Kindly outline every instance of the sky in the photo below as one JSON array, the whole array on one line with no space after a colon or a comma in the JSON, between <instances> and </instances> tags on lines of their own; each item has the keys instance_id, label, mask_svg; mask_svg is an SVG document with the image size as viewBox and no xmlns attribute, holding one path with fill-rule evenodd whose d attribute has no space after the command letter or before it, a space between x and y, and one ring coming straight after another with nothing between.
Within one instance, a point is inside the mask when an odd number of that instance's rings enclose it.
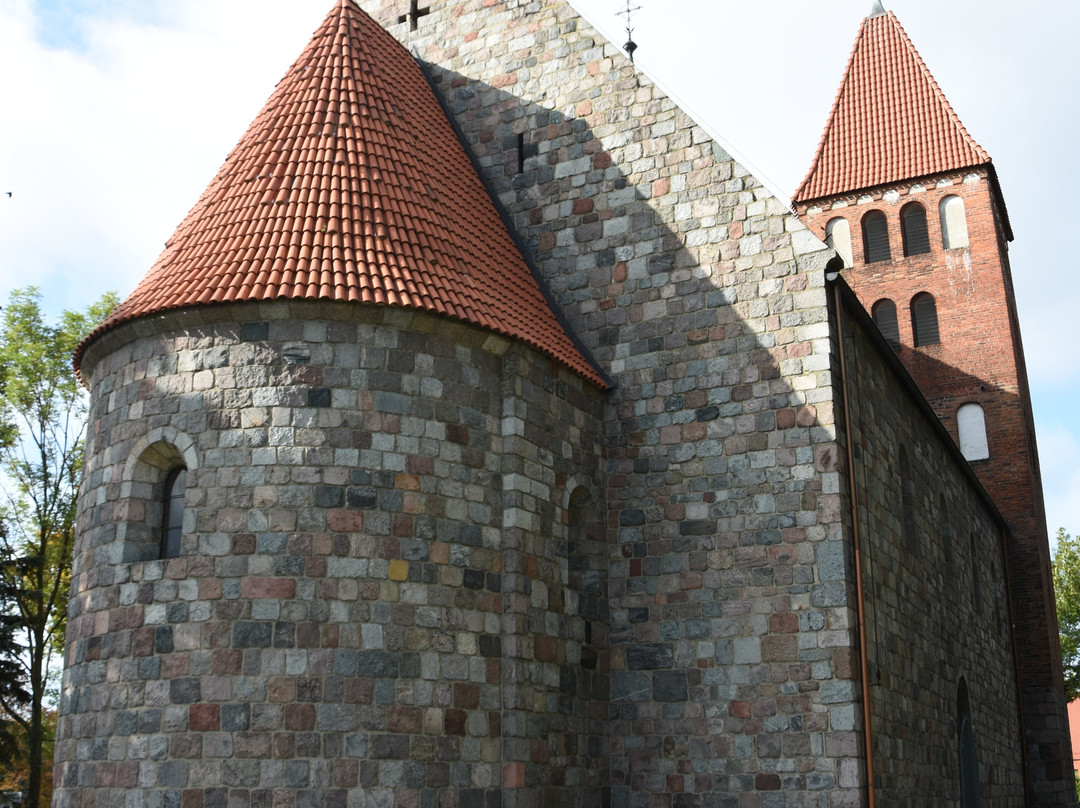
<instances>
[{"instance_id":1,"label":"sky","mask_svg":"<svg viewBox=\"0 0 1080 808\"><path fill-rule=\"evenodd\" d=\"M16 287L40 286L49 311L84 307L107 290L130 293L336 0L0 0L0 242L0 300ZM1080 533L1080 365L1069 329L1080 307L1070 237L1074 216L1065 191L1080 187L1080 160L1071 135L1080 128L1080 103L1073 84L1074 32L1080 28L1080 3L1038 3L1020 11L1013 2L946 3L941 0L887 0L971 135L993 156L1016 237L1009 250L1032 394L1050 532ZM791 194L808 169L862 19L871 11L872 0L632 0L636 63L776 193ZM572 0L575 7L612 42L625 42L625 0Z\"/></svg>"}]
</instances>

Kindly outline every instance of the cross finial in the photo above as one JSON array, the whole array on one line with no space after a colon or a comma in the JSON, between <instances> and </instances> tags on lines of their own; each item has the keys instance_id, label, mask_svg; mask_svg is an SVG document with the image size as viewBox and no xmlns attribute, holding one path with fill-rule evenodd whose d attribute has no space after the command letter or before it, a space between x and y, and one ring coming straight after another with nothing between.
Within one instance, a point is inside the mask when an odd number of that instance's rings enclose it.
<instances>
[{"instance_id":1,"label":"cross finial","mask_svg":"<svg viewBox=\"0 0 1080 808\"><path fill-rule=\"evenodd\" d=\"M618 16L626 16L626 22L627 41L623 46L632 63L634 60L634 53L638 47L632 38L633 29L631 25L631 18L634 12L640 10L641 6L631 6L631 0L626 0L626 9L618 13Z\"/></svg>"},{"instance_id":2,"label":"cross finial","mask_svg":"<svg viewBox=\"0 0 1080 808\"><path fill-rule=\"evenodd\" d=\"M410 7L408 13L399 16L398 21L399 25L407 21L410 23L410 30L414 31L417 30L418 22L421 17L427 16L430 12L430 7L419 9L419 0L410 0Z\"/></svg>"}]
</instances>

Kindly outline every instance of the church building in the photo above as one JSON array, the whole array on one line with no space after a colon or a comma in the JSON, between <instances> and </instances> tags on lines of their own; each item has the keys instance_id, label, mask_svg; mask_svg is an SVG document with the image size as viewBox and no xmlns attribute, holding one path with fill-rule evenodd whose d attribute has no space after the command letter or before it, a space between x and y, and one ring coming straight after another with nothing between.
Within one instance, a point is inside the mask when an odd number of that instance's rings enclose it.
<instances>
[{"instance_id":1,"label":"church building","mask_svg":"<svg viewBox=\"0 0 1080 808\"><path fill-rule=\"evenodd\" d=\"M965 130L893 15L877 9L863 24L814 162L790 209L562 0L338 0L138 286L77 350L76 367L91 396L56 750L56 808L796 808L1075 805L1036 450L1007 255L1009 220L991 160Z\"/></svg>"}]
</instances>

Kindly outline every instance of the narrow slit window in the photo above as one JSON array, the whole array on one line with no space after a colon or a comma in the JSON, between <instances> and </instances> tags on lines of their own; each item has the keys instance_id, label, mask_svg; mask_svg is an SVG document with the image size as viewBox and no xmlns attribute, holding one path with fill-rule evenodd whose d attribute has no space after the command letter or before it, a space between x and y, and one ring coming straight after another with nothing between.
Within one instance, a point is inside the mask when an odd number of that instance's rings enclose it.
<instances>
[{"instance_id":1,"label":"narrow slit window","mask_svg":"<svg viewBox=\"0 0 1080 808\"><path fill-rule=\"evenodd\" d=\"M936 304L933 296L928 293L920 293L913 298L911 304L911 312L915 346L919 347L939 344L940 340Z\"/></svg>"},{"instance_id":2,"label":"narrow slit window","mask_svg":"<svg viewBox=\"0 0 1080 808\"><path fill-rule=\"evenodd\" d=\"M872 316L879 330L894 350L898 350L900 346L897 312L895 303L888 299L883 299L875 303L872 310Z\"/></svg>"},{"instance_id":3,"label":"narrow slit window","mask_svg":"<svg viewBox=\"0 0 1080 808\"><path fill-rule=\"evenodd\" d=\"M914 483L912 479L910 465L905 447L901 443L898 453L898 465L901 488L902 529L904 545L909 550L914 551L918 550L918 538L915 523L915 508Z\"/></svg>"},{"instance_id":4,"label":"narrow slit window","mask_svg":"<svg viewBox=\"0 0 1080 808\"><path fill-rule=\"evenodd\" d=\"M891 260L891 254L888 231L888 222L885 214L880 211L870 211L862 220L865 259L867 263L871 263Z\"/></svg>"},{"instance_id":5,"label":"narrow slit window","mask_svg":"<svg viewBox=\"0 0 1080 808\"><path fill-rule=\"evenodd\" d=\"M186 488L186 468L178 468L169 473L165 483L163 501L163 515L161 549L161 558L174 558L179 556L181 539L183 527L184 503Z\"/></svg>"},{"instance_id":6,"label":"narrow slit window","mask_svg":"<svg viewBox=\"0 0 1080 808\"><path fill-rule=\"evenodd\" d=\"M980 780L978 761L978 749L971 716L970 700L966 680L961 677L957 690L957 741L960 788L960 808L977 808L981 805Z\"/></svg>"},{"instance_id":7,"label":"narrow slit window","mask_svg":"<svg viewBox=\"0 0 1080 808\"><path fill-rule=\"evenodd\" d=\"M901 210L901 223L905 256L914 256L930 252L930 246L925 209L918 203L910 203Z\"/></svg>"}]
</instances>

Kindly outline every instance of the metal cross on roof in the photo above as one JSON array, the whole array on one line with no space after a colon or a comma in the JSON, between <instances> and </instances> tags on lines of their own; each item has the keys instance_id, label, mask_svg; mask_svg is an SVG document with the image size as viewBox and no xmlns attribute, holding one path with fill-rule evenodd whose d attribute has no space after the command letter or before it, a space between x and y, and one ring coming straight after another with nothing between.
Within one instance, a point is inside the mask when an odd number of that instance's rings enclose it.
<instances>
[{"instance_id":1,"label":"metal cross on roof","mask_svg":"<svg viewBox=\"0 0 1080 808\"><path fill-rule=\"evenodd\" d=\"M398 23L400 24L406 21L410 22L410 30L417 30L419 18L430 14L430 7L422 9L418 8L419 0L410 0L410 6L409 10L406 14L399 16Z\"/></svg>"}]
</instances>

